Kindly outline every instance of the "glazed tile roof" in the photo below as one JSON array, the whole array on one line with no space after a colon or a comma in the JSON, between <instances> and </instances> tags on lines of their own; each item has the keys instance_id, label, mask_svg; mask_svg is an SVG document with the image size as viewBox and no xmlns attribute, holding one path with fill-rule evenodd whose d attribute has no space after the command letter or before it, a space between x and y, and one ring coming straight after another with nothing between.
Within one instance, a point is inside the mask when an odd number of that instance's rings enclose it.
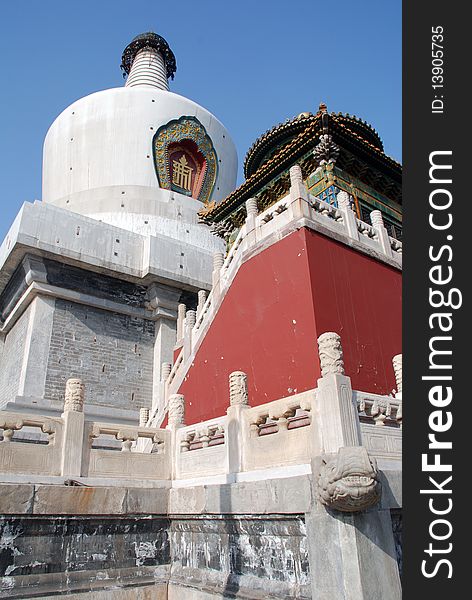
<instances>
[{"instance_id":1,"label":"glazed tile roof","mask_svg":"<svg viewBox=\"0 0 472 600\"><path fill-rule=\"evenodd\" d=\"M315 146L321 134L325 132L327 122L329 126L329 132L340 147L349 146L351 151L370 167L381 171L398 186L401 185L401 165L384 153L382 142L378 134L370 125L354 116L341 113L327 113L325 105L320 105L320 109L316 114L304 113L273 128L258 138L246 155L245 164L246 181L237 188L219 204L212 203L200 211L202 221L209 223L223 219L235 210L247 199L257 194L259 190L276 176L291 166L295 160Z\"/></svg>"}]
</instances>

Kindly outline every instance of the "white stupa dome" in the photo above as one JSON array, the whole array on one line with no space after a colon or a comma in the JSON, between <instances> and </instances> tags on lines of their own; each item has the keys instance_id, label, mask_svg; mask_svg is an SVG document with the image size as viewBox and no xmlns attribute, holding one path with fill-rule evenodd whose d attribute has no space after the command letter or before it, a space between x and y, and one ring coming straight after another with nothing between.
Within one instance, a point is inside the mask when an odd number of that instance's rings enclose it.
<instances>
[{"instance_id":1,"label":"white stupa dome","mask_svg":"<svg viewBox=\"0 0 472 600\"><path fill-rule=\"evenodd\" d=\"M135 232L153 235L163 234L211 251L221 249L221 241L213 236L207 227L198 223L198 212L208 202L219 202L236 187L237 155L233 141L224 126L208 111L192 101L168 90L168 79L175 72L175 59L166 41L158 35L149 33L136 37L123 53L122 67L128 77L125 86L94 93L75 102L61 113L50 127L45 139L43 159L43 201Z\"/></svg>"}]
</instances>

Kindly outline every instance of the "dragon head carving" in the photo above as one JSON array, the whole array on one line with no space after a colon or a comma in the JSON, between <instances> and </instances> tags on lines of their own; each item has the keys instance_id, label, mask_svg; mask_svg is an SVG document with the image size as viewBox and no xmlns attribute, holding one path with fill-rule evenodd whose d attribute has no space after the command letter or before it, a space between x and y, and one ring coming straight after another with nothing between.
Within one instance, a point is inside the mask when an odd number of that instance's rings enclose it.
<instances>
[{"instance_id":1,"label":"dragon head carving","mask_svg":"<svg viewBox=\"0 0 472 600\"><path fill-rule=\"evenodd\" d=\"M318 500L323 504L330 508L345 512L357 512L366 509L380 501L381 489L376 462L374 458L370 457L365 447L359 446L357 447L342 447L337 453L322 455L319 460L316 478Z\"/></svg>"}]
</instances>

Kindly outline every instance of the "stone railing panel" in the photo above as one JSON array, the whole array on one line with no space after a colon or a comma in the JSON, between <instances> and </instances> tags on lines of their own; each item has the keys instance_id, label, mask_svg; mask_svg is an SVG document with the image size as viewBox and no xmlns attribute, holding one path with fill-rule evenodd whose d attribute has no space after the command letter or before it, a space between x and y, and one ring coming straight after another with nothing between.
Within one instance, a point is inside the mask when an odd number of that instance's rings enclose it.
<instances>
[{"instance_id":1,"label":"stone railing panel","mask_svg":"<svg viewBox=\"0 0 472 600\"><path fill-rule=\"evenodd\" d=\"M385 461L401 461L402 457L402 430L398 428L394 429L389 427L380 428L362 422L361 426L362 442L371 455L372 455L378 460L381 467Z\"/></svg>"},{"instance_id":2,"label":"stone railing panel","mask_svg":"<svg viewBox=\"0 0 472 600\"><path fill-rule=\"evenodd\" d=\"M175 445L176 479L186 479L223 474L227 473L227 449L226 442L227 418L223 417L186 427L179 428L176 433Z\"/></svg>"},{"instance_id":3,"label":"stone railing panel","mask_svg":"<svg viewBox=\"0 0 472 600\"><path fill-rule=\"evenodd\" d=\"M311 210L310 213L313 219L316 220L320 217L325 219L331 223L329 224L334 224L338 225L340 229L344 230L345 228L343 215L341 210L318 198L311 195L309 197L309 202Z\"/></svg>"},{"instance_id":4,"label":"stone railing panel","mask_svg":"<svg viewBox=\"0 0 472 600\"><path fill-rule=\"evenodd\" d=\"M400 255L402 255L402 242L394 238L390 237L389 236L390 244L393 253Z\"/></svg>"},{"instance_id":5,"label":"stone railing panel","mask_svg":"<svg viewBox=\"0 0 472 600\"><path fill-rule=\"evenodd\" d=\"M3 434L3 439L0 443L0 472L7 474L29 474L53 476L61 474L61 450L63 427L63 421L59 418L40 417L6 412L0 412L0 428ZM23 429L38 429L47 436L47 441L35 443L20 441L15 441L15 434Z\"/></svg>"},{"instance_id":6,"label":"stone railing panel","mask_svg":"<svg viewBox=\"0 0 472 600\"><path fill-rule=\"evenodd\" d=\"M244 433L243 471L310 463L311 458L318 445L312 426L313 408L316 395L315 390L306 392L249 409L244 412L242 425Z\"/></svg>"},{"instance_id":7,"label":"stone railing panel","mask_svg":"<svg viewBox=\"0 0 472 600\"><path fill-rule=\"evenodd\" d=\"M361 423L373 424L377 427L400 427L402 422L401 405L401 399L390 396L384 396L358 391L353 392L354 399L358 412Z\"/></svg>"},{"instance_id":8,"label":"stone railing panel","mask_svg":"<svg viewBox=\"0 0 472 600\"><path fill-rule=\"evenodd\" d=\"M402 460L402 399L389 396L383 396L354 390L353 395L354 402L357 406L361 427L362 443L367 449L379 462L380 467L388 466L388 463L397 464Z\"/></svg>"},{"instance_id":9,"label":"stone railing panel","mask_svg":"<svg viewBox=\"0 0 472 600\"><path fill-rule=\"evenodd\" d=\"M123 428L113 424L97 423L89 423L88 428L88 448L84 448L84 464L82 476L90 477L163 480L169 479L171 471L171 453L170 434L167 430L139 427L133 428L129 427ZM112 447L95 449L91 443L101 436L113 436L121 445L121 450ZM144 453L132 450L139 438L149 439L152 444L152 451Z\"/></svg>"}]
</instances>

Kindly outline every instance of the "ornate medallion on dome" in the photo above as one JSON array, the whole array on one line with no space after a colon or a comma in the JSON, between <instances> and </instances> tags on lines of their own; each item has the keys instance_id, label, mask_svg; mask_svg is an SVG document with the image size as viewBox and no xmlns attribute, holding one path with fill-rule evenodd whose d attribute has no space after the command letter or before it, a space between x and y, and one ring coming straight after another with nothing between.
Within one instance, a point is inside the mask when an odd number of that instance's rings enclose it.
<instances>
[{"instance_id":1,"label":"ornate medallion on dome","mask_svg":"<svg viewBox=\"0 0 472 600\"><path fill-rule=\"evenodd\" d=\"M209 203L216 181L218 166L217 156L211 140L204 127L197 118L190 116L184 116L177 120L172 120L157 131L153 139L154 164L159 183L162 188L176 191L199 200L205 204Z\"/></svg>"}]
</instances>

